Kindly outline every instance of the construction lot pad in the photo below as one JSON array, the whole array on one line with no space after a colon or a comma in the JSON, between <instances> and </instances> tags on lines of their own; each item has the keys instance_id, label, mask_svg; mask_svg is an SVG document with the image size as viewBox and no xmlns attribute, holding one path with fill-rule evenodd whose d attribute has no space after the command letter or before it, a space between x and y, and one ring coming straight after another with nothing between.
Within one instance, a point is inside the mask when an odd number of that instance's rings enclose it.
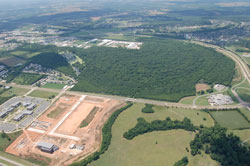
<instances>
[{"instance_id":1,"label":"construction lot pad","mask_svg":"<svg viewBox=\"0 0 250 166\"><path fill-rule=\"evenodd\" d=\"M50 165L66 165L71 163L79 157L83 157L97 150L101 144L101 131L102 127L112 113L120 107L124 106L124 102L103 98L84 96L65 95L60 98L42 115L27 128L20 137L17 138L6 150L6 152L22 157L44 156L52 159ZM53 153L41 152L36 146L38 142L46 142L57 146L60 148ZM99 108L94 117L88 125L82 128L79 127L83 121L95 107ZM51 118L51 112L55 111L58 107L63 108L57 115L56 117Z\"/></svg>"}]
</instances>

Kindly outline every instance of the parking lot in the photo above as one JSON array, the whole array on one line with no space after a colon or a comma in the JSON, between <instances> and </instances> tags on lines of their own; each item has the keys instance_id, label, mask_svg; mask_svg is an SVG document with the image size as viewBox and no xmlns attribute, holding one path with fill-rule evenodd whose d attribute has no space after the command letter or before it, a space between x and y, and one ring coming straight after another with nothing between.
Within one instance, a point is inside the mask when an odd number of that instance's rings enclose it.
<instances>
[{"instance_id":1,"label":"parking lot","mask_svg":"<svg viewBox=\"0 0 250 166\"><path fill-rule=\"evenodd\" d=\"M27 127L30 124L40 115L50 106L50 101L45 100L45 99L29 97L14 97L4 103L0 106L0 113L3 117L0 117L0 131L3 131L8 133L20 129Z\"/></svg>"}]
</instances>

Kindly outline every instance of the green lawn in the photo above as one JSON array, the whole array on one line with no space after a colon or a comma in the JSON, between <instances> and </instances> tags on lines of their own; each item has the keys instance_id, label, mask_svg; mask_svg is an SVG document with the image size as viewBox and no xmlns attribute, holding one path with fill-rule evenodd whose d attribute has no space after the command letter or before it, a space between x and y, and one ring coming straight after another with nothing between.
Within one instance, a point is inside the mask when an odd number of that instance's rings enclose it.
<instances>
[{"instance_id":1,"label":"green lawn","mask_svg":"<svg viewBox=\"0 0 250 166\"><path fill-rule=\"evenodd\" d=\"M61 84L51 83L47 83L40 88L43 88L56 89L60 89L64 88L65 84Z\"/></svg>"},{"instance_id":2,"label":"green lawn","mask_svg":"<svg viewBox=\"0 0 250 166\"><path fill-rule=\"evenodd\" d=\"M18 96L22 96L23 95L29 91L29 89L22 88L12 87L12 88L6 91L0 95L2 97L6 97L14 95Z\"/></svg>"},{"instance_id":3,"label":"green lawn","mask_svg":"<svg viewBox=\"0 0 250 166\"><path fill-rule=\"evenodd\" d=\"M236 111L212 111L214 112L210 112L214 119L223 127L225 127L229 129L245 128L250 127L250 125L246 119L244 119L244 118L241 114Z\"/></svg>"},{"instance_id":4,"label":"green lawn","mask_svg":"<svg viewBox=\"0 0 250 166\"><path fill-rule=\"evenodd\" d=\"M244 89L236 89L236 91L240 97L243 101L250 102L250 90Z\"/></svg>"},{"instance_id":5,"label":"green lawn","mask_svg":"<svg viewBox=\"0 0 250 166\"><path fill-rule=\"evenodd\" d=\"M160 166L171 166L177 161L181 159L182 157L187 156L190 161L190 165L216 166L218 164L214 161L207 155L200 155L193 157L190 153L185 150L186 146L190 151L189 143L194 137L195 133L189 132L182 130L178 130L162 131L149 133L135 137L134 139L129 141L123 138L123 133L133 127L134 127L137 122L137 118L143 117L147 120L165 119L169 114L167 108L161 107L154 107L155 113L151 114L145 114L140 111L145 106L142 104L134 104L134 105L120 114L113 126L112 131L112 137L111 144L108 150L102 155L101 155L100 159L90 164L90 166L153 166L151 165ZM173 116L172 119L179 118L174 116Z\"/></svg>"},{"instance_id":6,"label":"green lawn","mask_svg":"<svg viewBox=\"0 0 250 166\"><path fill-rule=\"evenodd\" d=\"M210 104L208 102L207 97L209 96L205 96L198 98L196 101L196 105L201 106L209 106Z\"/></svg>"},{"instance_id":7,"label":"green lawn","mask_svg":"<svg viewBox=\"0 0 250 166\"><path fill-rule=\"evenodd\" d=\"M30 85L36 82L42 78L43 77L45 76L39 74L25 73L21 73L21 74L14 78L13 82L17 84L26 85Z\"/></svg>"},{"instance_id":8,"label":"green lawn","mask_svg":"<svg viewBox=\"0 0 250 166\"><path fill-rule=\"evenodd\" d=\"M58 93L45 91L39 90L35 90L29 94L29 96L34 97L44 98L47 99L51 99L58 95Z\"/></svg>"},{"instance_id":9,"label":"green lawn","mask_svg":"<svg viewBox=\"0 0 250 166\"><path fill-rule=\"evenodd\" d=\"M181 99L179 102L179 103L184 104L192 105L193 104L193 100L197 97L195 96L189 96L191 97L186 97Z\"/></svg>"},{"instance_id":10,"label":"green lawn","mask_svg":"<svg viewBox=\"0 0 250 166\"><path fill-rule=\"evenodd\" d=\"M22 131L18 131L20 132L11 133L13 134L4 134L7 136L2 136L4 135L1 131L0 134L0 151L4 151L14 140L22 134Z\"/></svg>"}]
</instances>

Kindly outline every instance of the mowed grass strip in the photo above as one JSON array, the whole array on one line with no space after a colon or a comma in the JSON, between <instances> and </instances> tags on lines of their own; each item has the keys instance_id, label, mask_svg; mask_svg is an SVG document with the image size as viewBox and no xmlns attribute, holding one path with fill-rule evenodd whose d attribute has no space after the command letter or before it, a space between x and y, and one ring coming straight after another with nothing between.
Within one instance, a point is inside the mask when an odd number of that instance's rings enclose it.
<instances>
[{"instance_id":1,"label":"mowed grass strip","mask_svg":"<svg viewBox=\"0 0 250 166\"><path fill-rule=\"evenodd\" d=\"M115 122L112 128L112 138L110 148L100 157L101 158L88 165L93 166L150 166L154 165L157 166L172 166L177 161L181 159L182 157L187 156L190 162L190 165L215 166L219 165L209 157L210 156L205 154L201 155L193 156L188 152L186 150L186 146L190 151L189 143L194 137L195 133L182 130L159 131L145 134L136 137L132 140L127 140L123 138L123 133L136 125L138 118L142 117L150 121L160 119L164 119L169 115L171 119L182 118L175 114L171 112L165 107L159 107L154 106L155 113L151 114L146 114L141 112L141 109L146 105L142 104L134 104L133 106L121 113Z\"/></svg>"},{"instance_id":2,"label":"mowed grass strip","mask_svg":"<svg viewBox=\"0 0 250 166\"><path fill-rule=\"evenodd\" d=\"M33 97L43 98L48 99L52 99L59 94L55 92L51 92L39 90L35 90L28 95L28 96Z\"/></svg>"},{"instance_id":3,"label":"mowed grass strip","mask_svg":"<svg viewBox=\"0 0 250 166\"><path fill-rule=\"evenodd\" d=\"M47 83L40 88L43 88L55 89L59 89L59 90L63 88L64 88L65 84L49 83Z\"/></svg>"},{"instance_id":4,"label":"mowed grass strip","mask_svg":"<svg viewBox=\"0 0 250 166\"><path fill-rule=\"evenodd\" d=\"M213 117L218 123L220 125L229 129L250 128L250 124L248 122L239 112L235 111L212 111L214 112L210 112L210 113Z\"/></svg>"},{"instance_id":5,"label":"mowed grass strip","mask_svg":"<svg viewBox=\"0 0 250 166\"><path fill-rule=\"evenodd\" d=\"M54 119L58 117L61 113L63 113L65 109L59 106L56 108L48 114L47 113L47 117Z\"/></svg>"},{"instance_id":6,"label":"mowed grass strip","mask_svg":"<svg viewBox=\"0 0 250 166\"><path fill-rule=\"evenodd\" d=\"M21 157L17 157L13 155L0 151L0 156L2 156L9 159L24 165L27 166L39 166L33 163L31 163L25 160L20 158ZM7 165L9 164L6 165L9 166L9 165L12 166L11 164Z\"/></svg>"},{"instance_id":7,"label":"mowed grass strip","mask_svg":"<svg viewBox=\"0 0 250 166\"><path fill-rule=\"evenodd\" d=\"M85 119L81 122L80 127L81 128L88 126L91 121L92 121L99 109L99 107L94 107L91 111L86 118L87 119Z\"/></svg>"}]
</instances>

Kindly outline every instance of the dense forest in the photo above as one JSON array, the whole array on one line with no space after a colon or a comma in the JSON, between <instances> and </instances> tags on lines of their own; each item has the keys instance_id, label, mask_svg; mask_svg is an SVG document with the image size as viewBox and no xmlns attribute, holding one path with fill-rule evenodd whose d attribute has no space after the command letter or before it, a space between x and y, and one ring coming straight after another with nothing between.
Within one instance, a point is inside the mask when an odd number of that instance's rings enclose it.
<instances>
[{"instance_id":1,"label":"dense forest","mask_svg":"<svg viewBox=\"0 0 250 166\"><path fill-rule=\"evenodd\" d=\"M211 158L221 163L222 166L249 166L250 164L250 153L249 148L246 147L242 145L240 139L236 136L231 133L232 134L227 134L227 129L221 127L217 125L213 126L215 127L201 129L196 135L194 140L190 143L191 150L191 154L194 155L201 154L202 149L203 151L204 149L205 153L210 154Z\"/></svg>"},{"instance_id":2,"label":"dense forest","mask_svg":"<svg viewBox=\"0 0 250 166\"><path fill-rule=\"evenodd\" d=\"M65 58L64 58L60 55L56 53L51 52L49 53L42 53L32 58L31 61L33 63L39 64L45 67L57 70L69 75L73 76L75 75L73 70L69 64L66 60Z\"/></svg>"},{"instance_id":3,"label":"dense forest","mask_svg":"<svg viewBox=\"0 0 250 166\"><path fill-rule=\"evenodd\" d=\"M147 39L142 39L144 43L140 50L132 50L121 48L93 47L82 51L80 56L85 62L85 67L79 77L79 82L72 90L103 93L107 93L132 97L155 99L160 100L177 101L186 96L195 95L195 84L202 79L208 83L218 83L226 85L229 85L233 77L235 64L232 60L213 50L197 45L175 40Z\"/></svg>"}]
</instances>

